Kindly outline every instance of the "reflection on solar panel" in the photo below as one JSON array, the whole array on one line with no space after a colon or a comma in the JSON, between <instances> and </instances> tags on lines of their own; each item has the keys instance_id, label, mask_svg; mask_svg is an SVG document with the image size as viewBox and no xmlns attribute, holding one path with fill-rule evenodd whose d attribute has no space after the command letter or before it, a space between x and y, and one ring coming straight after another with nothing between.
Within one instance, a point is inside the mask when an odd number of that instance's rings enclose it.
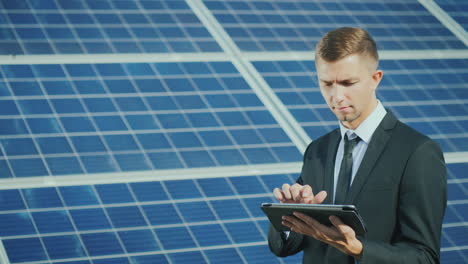
<instances>
[{"instance_id":1,"label":"reflection on solar panel","mask_svg":"<svg viewBox=\"0 0 468 264\"><path fill-rule=\"evenodd\" d=\"M233 1L207 0L203 1L242 51L310 51L323 34L335 28L345 26L356 26L365 28L374 36L379 48L386 50L413 49L464 49L465 45L459 40L421 5L416 1L399 0L395 1L358 1L354 0L338 1Z\"/></svg>"},{"instance_id":2,"label":"reflection on solar panel","mask_svg":"<svg viewBox=\"0 0 468 264\"><path fill-rule=\"evenodd\" d=\"M176 0L168 1L130 1L126 0L112 1L77 0L71 1L65 0L51 1L4 0L0 2L0 54L33 54L122 53L173 52L204 52L221 51L219 46L185 2Z\"/></svg>"},{"instance_id":3,"label":"reflection on solar panel","mask_svg":"<svg viewBox=\"0 0 468 264\"><path fill-rule=\"evenodd\" d=\"M417 0L376 1L360 0L331 1L267 0L157 0L1 0L0 5L0 55L25 54L0 58L0 262L30 264L268 263L301 263L302 253L282 260L269 252L266 240L268 220L259 209L259 203L273 201L271 190L286 182L293 183L300 170L301 153L308 135L312 140L337 127L337 121L320 96L312 58L296 51L311 51L323 33L340 26L360 26L370 31L386 57L380 64L385 74L377 93L385 106L407 123L438 141L446 154L457 156L448 167L449 201L444 221L441 251L443 263L468 263L467 235L468 159L461 156L468 151L468 58L463 34L448 27L443 18L437 18ZM466 29L467 5L460 0L436 0L440 6ZM409 59L397 60L388 54L411 55Z\"/></svg>"},{"instance_id":4,"label":"reflection on solar panel","mask_svg":"<svg viewBox=\"0 0 468 264\"><path fill-rule=\"evenodd\" d=\"M1 83L2 109L0 119L2 152L1 165L4 177L15 177L165 169L221 166L301 161L301 154L230 62L188 63L159 63L40 65L3 65L1 68L6 81Z\"/></svg>"},{"instance_id":5,"label":"reflection on solar panel","mask_svg":"<svg viewBox=\"0 0 468 264\"><path fill-rule=\"evenodd\" d=\"M377 91L378 96L386 106L401 119L421 132L430 136L440 143L445 152L468 151L468 59L453 59L451 60L381 60L380 66L384 71L384 76ZM257 61L254 65L282 101L312 138L317 138L336 127L336 119L322 98L318 86L313 61Z\"/></svg>"}]
</instances>

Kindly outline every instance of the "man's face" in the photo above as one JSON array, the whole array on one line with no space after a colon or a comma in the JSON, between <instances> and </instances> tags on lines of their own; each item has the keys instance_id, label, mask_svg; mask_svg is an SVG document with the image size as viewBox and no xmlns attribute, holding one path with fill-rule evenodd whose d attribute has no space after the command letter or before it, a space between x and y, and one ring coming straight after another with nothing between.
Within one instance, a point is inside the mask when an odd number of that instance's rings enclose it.
<instances>
[{"instance_id":1,"label":"man's face","mask_svg":"<svg viewBox=\"0 0 468 264\"><path fill-rule=\"evenodd\" d=\"M321 93L331 110L342 123L345 126L351 129L355 129L370 115L377 105L375 91L382 77L383 73L379 70L375 70L376 65L375 61L368 56L357 54L353 54L334 62L328 62L320 58L316 58L316 67Z\"/></svg>"}]
</instances>

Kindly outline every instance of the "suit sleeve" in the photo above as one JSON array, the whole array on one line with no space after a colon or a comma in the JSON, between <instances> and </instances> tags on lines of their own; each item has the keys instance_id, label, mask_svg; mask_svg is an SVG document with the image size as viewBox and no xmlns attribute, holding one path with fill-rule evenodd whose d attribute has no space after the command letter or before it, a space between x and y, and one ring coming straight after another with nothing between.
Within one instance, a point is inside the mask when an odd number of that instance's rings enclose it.
<instances>
[{"instance_id":1,"label":"suit sleeve","mask_svg":"<svg viewBox=\"0 0 468 264\"><path fill-rule=\"evenodd\" d=\"M435 142L428 140L418 147L409 158L400 185L397 229L391 244L361 239L363 243L363 252L361 264L382 263L380 264L393 263L414 264L419 263L423 264L440 263L440 242L442 222L446 207L447 195L446 170L443 155L439 147Z\"/></svg>"},{"instance_id":2,"label":"suit sleeve","mask_svg":"<svg viewBox=\"0 0 468 264\"><path fill-rule=\"evenodd\" d=\"M284 257L288 256L293 255L299 252L303 249L303 245L302 247L304 236L294 232L289 232L289 237L286 239L283 232L277 232L271 224L270 225L268 235L268 244L270 249L276 256L280 257Z\"/></svg>"}]
</instances>

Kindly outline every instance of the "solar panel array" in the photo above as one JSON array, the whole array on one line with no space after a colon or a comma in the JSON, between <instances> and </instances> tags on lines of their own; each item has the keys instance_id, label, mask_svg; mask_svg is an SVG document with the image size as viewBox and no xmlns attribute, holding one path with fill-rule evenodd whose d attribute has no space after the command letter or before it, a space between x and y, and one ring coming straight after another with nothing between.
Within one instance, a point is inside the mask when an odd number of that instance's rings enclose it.
<instances>
[{"instance_id":1,"label":"solar panel array","mask_svg":"<svg viewBox=\"0 0 468 264\"><path fill-rule=\"evenodd\" d=\"M258 208L260 202L271 201L270 188L275 184L295 179L290 175L265 175L240 177L119 184L111 184L13 190L3 190L0 194L4 201L0 223L4 245L7 251L13 253L9 259L14 263L19 262L74 259L80 263L89 263L89 258L95 263L183 263L185 258L186 263L222 262L233 263L275 260L263 245L246 246L250 243L262 243L266 238L268 222Z\"/></svg>"},{"instance_id":2,"label":"solar panel array","mask_svg":"<svg viewBox=\"0 0 468 264\"><path fill-rule=\"evenodd\" d=\"M144 263L300 263L303 253L280 260L272 255L265 244L269 222L258 207L261 202L272 202L271 189L285 182L292 182L298 175L277 174L190 180L157 181L149 182L36 188L0 190L0 234L11 263ZM466 226L459 224L467 221L467 203L455 203L466 199L468 187L466 183L448 183L449 199L456 202L448 205L443 227L441 249L451 248L466 244ZM442 250L442 263L465 263L468 250ZM449 179L460 179L467 171L468 163L449 164Z\"/></svg>"},{"instance_id":3,"label":"solar panel array","mask_svg":"<svg viewBox=\"0 0 468 264\"><path fill-rule=\"evenodd\" d=\"M360 26L370 31L383 51L399 51L408 55L414 50L443 53L439 59L383 59L380 64L386 75L377 91L382 102L402 120L438 141L445 153L468 152L468 63L466 45L416 0L378 1L357 0L333 1L252 1L44 0L2 0L0 4L0 54L7 55L59 55L61 62L40 61L29 63L15 63L14 57L6 57L10 63L0 62L0 179L7 185L0 189L0 260L23 264L186 263L301 263L302 254L282 259L272 256L266 243L268 221L259 208L260 203L272 201L271 190L285 182L294 182L300 170L302 147L290 132L304 130L310 139L314 139L337 127L337 122L321 98L311 57L283 60L284 52L311 51L322 34L338 26ZM449 201L444 221L442 241L442 263L468 263L467 217L467 159L448 165ZM462 1L438 0L439 5L466 29L466 5ZM144 55L151 52L151 59L100 63L99 58ZM84 63L69 55L97 55ZM240 58L231 56L230 41L241 51ZM66 184L67 179L81 179L92 183ZM444 50L461 55L458 59L444 57ZM267 97L255 86L263 81L266 85ZM294 168L289 173L279 172L281 167ZM183 175L182 179L170 179L170 175ZM260 59L248 56L268 54ZM279 103L272 100L277 95Z\"/></svg>"}]
</instances>

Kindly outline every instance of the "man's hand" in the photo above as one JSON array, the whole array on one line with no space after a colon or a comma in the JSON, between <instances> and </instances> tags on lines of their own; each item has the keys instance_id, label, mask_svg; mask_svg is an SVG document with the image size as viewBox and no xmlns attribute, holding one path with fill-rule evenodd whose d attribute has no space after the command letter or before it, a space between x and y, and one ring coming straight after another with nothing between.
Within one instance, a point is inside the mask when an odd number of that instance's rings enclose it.
<instances>
[{"instance_id":1,"label":"man's hand","mask_svg":"<svg viewBox=\"0 0 468 264\"><path fill-rule=\"evenodd\" d=\"M273 192L275 197L282 203L297 203L314 204L318 204L322 203L325 199L327 195L326 191L322 191L318 193L318 194L314 196L312 189L310 185L301 185L297 183L291 186L288 184L283 184L282 190L275 188Z\"/></svg>"},{"instance_id":2,"label":"man's hand","mask_svg":"<svg viewBox=\"0 0 468 264\"><path fill-rule=\"evenodd\" d=\"M360 259L363 248L362 244L356 237L355 231L349 226L344 224L337 216L330 216L330 220L334 227L328 227L319 223L314 219L308 216L295 211L294 216L283 216L283 225L289 227L294 232L310 236L318 240L328 244L353 257Z\"/></svg>"}]
</instances>

